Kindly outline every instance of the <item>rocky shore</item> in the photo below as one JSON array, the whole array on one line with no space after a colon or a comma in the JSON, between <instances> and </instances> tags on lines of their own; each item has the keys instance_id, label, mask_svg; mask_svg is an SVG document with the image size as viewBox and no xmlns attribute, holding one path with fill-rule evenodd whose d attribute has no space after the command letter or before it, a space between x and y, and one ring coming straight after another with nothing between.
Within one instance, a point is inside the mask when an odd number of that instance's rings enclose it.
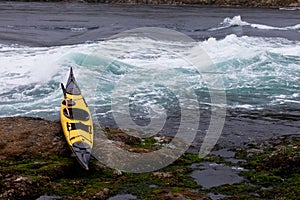
<instances>
[{"instance_id":1,"label":"rocky shore","mask_svg":"<svg viewBox=\"0 0 300 200\"><path fill-rule=\"evenodd\" d=\"M140 5L142 4L147 5L193 5L208 6L231 7L251 7L274 8L290 8L299 9L300 5L300 0L254 0L250 1L244 0L18 0L16 1L29 2L65 2L98 3L123 4Z\"/></svg>"},{"instance_id":2,"label":"rocky shore","mask_svg":"<svg viewBox=\"0 0 300 200\"><path fill-rule=\"evenodd\" d=\"M260 143L247 144L243 147L236 147L226 151L235 152L229 156L213 153L201 160L197 154L186 153L169 166L154 172L142 173L135 174L116 170L107 167L97 160L90 161L90 171L83 170L71 154L63 135L59 121L50 121L38 118L24 117L0 118L0 199L108 199L115 196L121 197L129 197L139 199L212 199L217 196L227 199L297 199L300 195L300 135L285 136ZM121 130L104 127L96 127L96 132L102 131L111 142L126 150L142 153L154 151L163 143L167 143L172 139L161 136L144 140L125 134ZM237 170L241 179L234 183L227 182L209 187L196 182L192 175L196 170L200 173L204 171L202 167L208 164L209 170L214 170L217 166L221 166L225 169Z\"/></svg>"},{"instance_id":3,"label":"rocky shore","mask_svg":"<svg viewBox=\"0 0 300 200\"><path fill-rule=\"evenodd\" d=\"M243 0L86 0L87 2L104 3L108 3L129 4L142 4L163 5L196 5L217 6L223 6L244 7L270 7L268 8L290 7L299 6L300 2L299 0L255 0L251 1Z\"/></svg>"}]
</instances>

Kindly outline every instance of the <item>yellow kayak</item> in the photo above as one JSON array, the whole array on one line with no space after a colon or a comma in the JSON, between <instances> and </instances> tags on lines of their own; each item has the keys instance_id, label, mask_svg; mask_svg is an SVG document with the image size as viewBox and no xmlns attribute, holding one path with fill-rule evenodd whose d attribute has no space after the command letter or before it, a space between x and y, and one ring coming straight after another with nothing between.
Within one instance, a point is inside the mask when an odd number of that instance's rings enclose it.
<instances>
[{"instance_id":1,"label":"yellow kayak","mask_svg":"<svg viewBox=\"0 0 300 200\"><path fill-rule=\"evenodd\" d=\"M61 84L63 92L63 99L61 104L60 115L61 123L64 135L70 148L73 152L78 161L84 169L88 170L88 164L90 159L93 146L93 141L94 135L92 118L88 107L84 98L81 93L74 76L72 68L71 67L69 77L65 88L63 84Z\"/></svg>"}]
</instances>

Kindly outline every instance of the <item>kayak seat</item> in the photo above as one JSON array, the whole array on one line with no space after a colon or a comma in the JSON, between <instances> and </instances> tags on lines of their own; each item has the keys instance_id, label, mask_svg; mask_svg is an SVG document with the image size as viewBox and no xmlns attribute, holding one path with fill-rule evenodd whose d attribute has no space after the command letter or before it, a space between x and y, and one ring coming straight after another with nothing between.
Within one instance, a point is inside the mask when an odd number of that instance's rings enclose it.
<instances>
[{"instance_id":1,"label":"kayak seat","mask_svg":"<svg viewBox=\"0 0 300 200\"><path fill-rule=\"evenodd\" d=\"M91 133L91 127L90 125L86 125L80 122L78 123L71 123L67 122L67 127L68 131L77 130L79 129L85 131L89 133Z\"/></svg>"},{"instance_id":2,"label":"kayak seat","mask_svg":"<svg viewBox=\"0 0 300 200\"><path fill-rule=\"evenodd\" d=\"M70 119L85 121L89 120L90 118L90 116L88 112L84 110L77 108L68 108L69 114L71 115L68 115L68 113L66 109L67 108L63 109L63 112L64 116Z\"/></svg>"},{"instance_id":3,"label":"kayak seat","mask_svg":"<svg viewBox=\"0 0 300 200\"><path fill-rule=\"evenodd\" d=\"M75 102L71 99L72 100L67 100L68 104L68 106L74 106L75 104ZM64 99L62 102L63 105L66 105L66 101Z\"/></svg>"}]
</instances>

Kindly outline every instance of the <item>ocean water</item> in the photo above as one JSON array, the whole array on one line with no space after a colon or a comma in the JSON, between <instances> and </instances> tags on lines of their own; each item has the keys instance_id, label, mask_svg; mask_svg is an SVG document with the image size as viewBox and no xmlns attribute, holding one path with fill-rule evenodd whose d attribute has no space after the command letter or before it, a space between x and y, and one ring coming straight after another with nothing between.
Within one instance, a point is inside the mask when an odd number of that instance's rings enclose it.
<instances>
[{"instance_id":1,"label":"ocean water","mask_svg":"<svg viewBox=\"0 0 300 200\"><path fill-rule=\"evenodd\" d=\"M128 104L130 115L137 125L144 126L150 123L151 119L169 119L168 126L171 127L180 122L180 109L201 109L208 113L212 106L226 108L229 121L247 117L242 123L248 124L249 132L255 132L255 125L246 122L255 115L257 119L263 112L263 117L269 124L269 118L297 120L300 115L300 37L299 11L290 11L246 9L152 6L141 6L135 7L111 5L67 4L41 3L19 3L3 2L1 7L0 22L0 100L0 116L32 116L58 120L62 93L59 83L66 82L70 67L73 67L78 83L95 118L103 125L115 125L112 113L112 106L121 113L125 110L120 107ZM214 91L223 90L226 94L226 101L218 105L211 100L209 90L218 83L207 83L204 76L213 77L216 73L221 79L223 88L214 88ZM188 58L195 48L202 52L193 56L204 56L212 65L202 71L193 65ZM225 132L229 134L240 128L240 123L236 126L228 121L224 128ZM143 35L134 30L128 34L115 35L127 30L146 27ZM167 30L177 34L171 37L167 37L159 31ZM190 104L189 101L195 93L197 104ZM279 127L283 129L291 125L289 122ZM186 34L184 41L180 39L179 34ZM274 126L272 134L280 134ZM164 29L152 29L148 27L159 27ZM209 113L203 117L209 119ZM128 102L119 101L127 98ZM295 133L296 128L289 132ZM157 12L161 13L158 17Z\"/></svg>"}]
</instances>

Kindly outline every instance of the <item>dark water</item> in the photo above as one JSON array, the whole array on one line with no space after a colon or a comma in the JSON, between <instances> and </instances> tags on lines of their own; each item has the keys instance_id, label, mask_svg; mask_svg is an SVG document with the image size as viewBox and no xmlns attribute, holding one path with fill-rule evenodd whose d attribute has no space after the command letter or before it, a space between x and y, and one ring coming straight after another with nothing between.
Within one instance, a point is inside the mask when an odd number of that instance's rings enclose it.
<instances>
[{"instance_id":1,"label":"dark water","mask_svg":"<svg viewBox=\"0 0 300 200\"><path fill-rule=\"evenodd\" d=\"M59 83L65 81L69 64L74 64L81 82L93 81L85 77L84 71L93 72L93 77L100 80L102 90L97 94L101 97L99 103L107 105L106 101L113 81L123 73L112 68L108 70L108 76L99 75L104 71L92 68L104 60L99 59L92 64L85 65L77 61L84 55L89 55L91 49L100 44L106 54L113 54L119 48L110 46L115 42L122 46L130 45L131 39L108 43L106 39L126 30L143 27L156 27L165 28L183 33L194 39L200 46L206 50L224 77L224 83L227 96L227 116L219 144L225 147L239 145L245 142L263 140L276 136L286 134L299 134L300 100L300 52L299 48L300 30L300 11L288 11L268 9L212 8L193 6L176 7L172 6L141 6L71 3L30 3L0 2L0 45L1 73L0 80L1 116L10 116L25 115L42 117L58 120L59 105L61 97ZM171 55L167 55L161 60L156 60L149 51L138 54L133 53L121 61L125 62L132 59L134 64L152 61L156 64L166 63L175 65L178 61ZM172 135L172 131L176 131L180 122L180 115L171 102L169 107L168 120L161 133ZM209 109L203 109L197 138L194 142L195 149L198 150L209 124L211 115ZM143 99L132 107L132 118L136 118L136 123L142 125L143 121L149 123L147 116L149 112L144 107L147 102ZM109 113L109 106L100 106L96 114L101 124L109 126L115 125ZM194 81L195 75L188 69L179 67L178 74L185 79L192 79L192 86L198 88ZM159 50L166 47L171 48L173 44L156 41ZM155 70L153 77L158 76L165 71ZM149 94L156 98L161 90L156 88L157 94ZM177 79L173 84L183 87ZM166 99L171 100L171 96L163 96L162 100ZM196 90L197 94L202 94L202 89ZM125 71L132 68L125 65ZM87 94L87 100L89 104L93 104L89 99ZM84 90L90 91L82 83Z\"/></svg>"},{"instance_id":2,"label":"dark water","mask_svg":"<svg viewBox=\"0 0 300 200\"><path fill-rule=\"evenodd\" d=\"M274 27L287 27L299 24L299 11L288 11L265 9L245 9L223 8L209 8L194 6L175 7L173 6L142 6L120 5L72 3L30 3L0 2L0 43L5 44L18 44L32 46L51 46L83 43L89 41L95 41L112 36L123 31L141 27L158 27L172 29L182 32L197 40L203 40L212 37L219 39L233 33L239 36L246 35L251 36L274 37L279 37L286 38L290 40L299 40L299 31L286 31L276 30L270 31L263 29L254 29L250 27L246 27L240 28L237 24L227 29L212 31L208 30L219 25L225 18L231 18L235 16L242 15L242 19L252 24L262 24Z\"/></svg>"}]
</instances>

